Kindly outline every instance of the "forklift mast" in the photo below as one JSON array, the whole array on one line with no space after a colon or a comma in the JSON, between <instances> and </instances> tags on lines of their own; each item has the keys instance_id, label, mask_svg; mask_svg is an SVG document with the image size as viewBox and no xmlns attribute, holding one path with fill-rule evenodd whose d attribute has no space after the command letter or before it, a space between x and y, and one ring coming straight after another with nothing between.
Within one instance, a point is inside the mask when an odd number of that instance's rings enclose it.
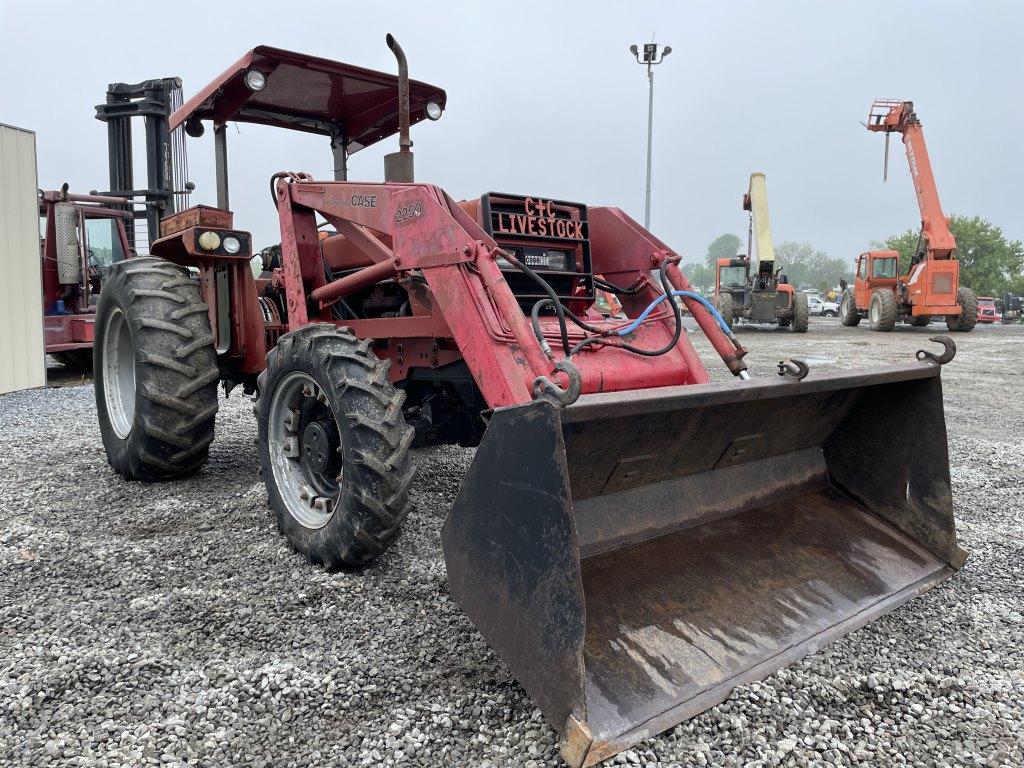
<instances>
[{"instance_id":1,"label":"forklift mast","mask_svg":"<svg viewBox=\"0 0 1024 768\"><path fill-rule=\"evenodd\" d=\"M128 198L131 202L127 209L134 215L127 225L128 241L134 249L148 251L149 243L159 237L159 223L162 218L188 206L193 185L189 182L185 138L181 129L170 131L168 118L182 103L182 82L179 77L145 80L137 84L113 83L108 86L105 103L96 106L96 118L108 124L109 190L103 194ZM143 118L145 135L146 179L144 186L137 187L135 181L132 130L132 118Z\"/></svg>"}]
</instances>

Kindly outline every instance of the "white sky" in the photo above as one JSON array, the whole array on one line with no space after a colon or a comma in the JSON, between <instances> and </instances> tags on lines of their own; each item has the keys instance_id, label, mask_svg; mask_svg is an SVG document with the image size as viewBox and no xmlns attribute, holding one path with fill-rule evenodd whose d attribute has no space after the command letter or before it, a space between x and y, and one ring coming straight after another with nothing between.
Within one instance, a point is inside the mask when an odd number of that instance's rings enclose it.
<instances>
[{"instance_id":1,"label":"white sky","mask_svg":"<svg viewBox=\"0 0 1024 768\"><path fill-rule=\"evenodd\" d=\"M1018 187L1024 173L1024 103L1019 94L1024 75L1024 2L931 2L904 0L841 2L587 2L557 3L323 2L85 2L0 0L0 121L37 131L40 185L51 189L68 180L75 191L107 187L106 128L92 117L109 83L181 75L186 99L255 44L269 44L387 71L395 69L384 33L394 32L409 57L412 77L445 87L449 106L439 123L422 123L413 129L418 179L439 184L458 199L496 190L619 206L643 220L647 79L626 48L655 36L674 51L656 71L653 231L692 260L701 256L712 239L726 231L745 236L746 218L739 205L751 171L766 172L775 238L806 241L836 257L853 257L875 240L918 225L919 218L901 144L894 142L889 184L881 181L883 139L860 126L874 97L912 98L923 121L945 211L987 217L1013 238L1024 238ZM331 157L326 139L253 126L230 129L231 201L238 227L254 232L256 247L278 241L266 180L277 169L303 170L330 179ZM198 189L192 201L214 203L211 132L190 144L190 165ZM398 146L394 138L351 158L350 179L378 180L382 177L382 156Z\"/></svg>"}]
</instances>

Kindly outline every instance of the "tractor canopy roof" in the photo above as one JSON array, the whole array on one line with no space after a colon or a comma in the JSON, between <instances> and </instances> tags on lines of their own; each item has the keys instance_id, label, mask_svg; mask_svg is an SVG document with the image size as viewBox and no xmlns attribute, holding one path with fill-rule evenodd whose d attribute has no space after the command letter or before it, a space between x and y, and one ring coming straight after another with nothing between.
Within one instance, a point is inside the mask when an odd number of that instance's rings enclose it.
<instances>
[{"instance_id":1,"label":"tractor canopy roof","mask_svg":"<svg viewBox=\"0 0 1024 768\"><path fill-rule=\"evenodd\" d=\"M230 121L254 123L342 138L350 154L398 132L398 76L312 56L260 45L247 53L171 115L169 122L172 130L184 123L212 120L217 127ZM432 101L444 108L447 97L443 89L410 79L410 122L414 124L425 118L425 105ZM254 69L265 76L265 87L255 91L246 84L246 74Z\"/></svg>"}]
</instances>

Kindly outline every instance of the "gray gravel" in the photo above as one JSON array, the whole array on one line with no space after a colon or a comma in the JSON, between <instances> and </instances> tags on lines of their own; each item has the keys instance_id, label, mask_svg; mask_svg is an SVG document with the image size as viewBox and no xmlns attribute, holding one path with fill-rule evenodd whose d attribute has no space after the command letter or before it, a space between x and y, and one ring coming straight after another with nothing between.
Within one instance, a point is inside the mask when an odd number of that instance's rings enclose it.
<instances>
[{"instance_id":1,"label":"gray gravel","mask_svg":"<svg viewBox=\"0 0 1024 768\"><path fill-rule=\"evenodd\" d=\"M122 482L106 466L95 422L92 387L81 385L0 396L0 765L294 765L557 766L556 735L449 596L439 542L440 526L473 452L449 447L418 451L421 475L414 513L396 547L361 574L328 574L307 565L279 539L258 478L251 404L237 393L223 403L208 469L192 480L155 485ZM739 688L727 702L615 758L618 763L661 766L874 765L1024 765L1024 554L1022 550L1024 387L1024 328L988 327L957 337L961 352L943 374L956 508L962 544L973 552L963 572L928 594L760 683ZM816 319L808 335L741 327L756 373L769 376L783 354L802 356L818 370L908 359L940 326L878 334ZM693 336L709 363L709 346Z\"/></svg>"}]
</instances>

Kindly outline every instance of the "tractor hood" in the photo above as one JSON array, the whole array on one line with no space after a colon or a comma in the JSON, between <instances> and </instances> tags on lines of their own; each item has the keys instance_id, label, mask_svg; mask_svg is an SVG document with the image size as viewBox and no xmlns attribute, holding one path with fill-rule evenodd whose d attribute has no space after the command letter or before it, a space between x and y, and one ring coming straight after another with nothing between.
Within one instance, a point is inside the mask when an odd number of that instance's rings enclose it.
<instances>
[{"instance_id":1,"label":"tractor hood","mask_svg":"<svg viewBox=\"0 0 1024 768\"><path fill-rule=\"evenodd\" d=\"M194 136L200 132L199 121L212 120L217 127L231 121L261 124L342 138L349 154L397 133L399 125L398 76L316 57L266 46L258 46L247 53L171 115L169 122L171 131L183 123ZM445 90L411 79L410 84L411 124L424 119L427 102L433 101L443 108L446 102ZM263 75L264 87L254 91L246 82L246 75L253 70Z\"/></svg>"}]
</instances>

